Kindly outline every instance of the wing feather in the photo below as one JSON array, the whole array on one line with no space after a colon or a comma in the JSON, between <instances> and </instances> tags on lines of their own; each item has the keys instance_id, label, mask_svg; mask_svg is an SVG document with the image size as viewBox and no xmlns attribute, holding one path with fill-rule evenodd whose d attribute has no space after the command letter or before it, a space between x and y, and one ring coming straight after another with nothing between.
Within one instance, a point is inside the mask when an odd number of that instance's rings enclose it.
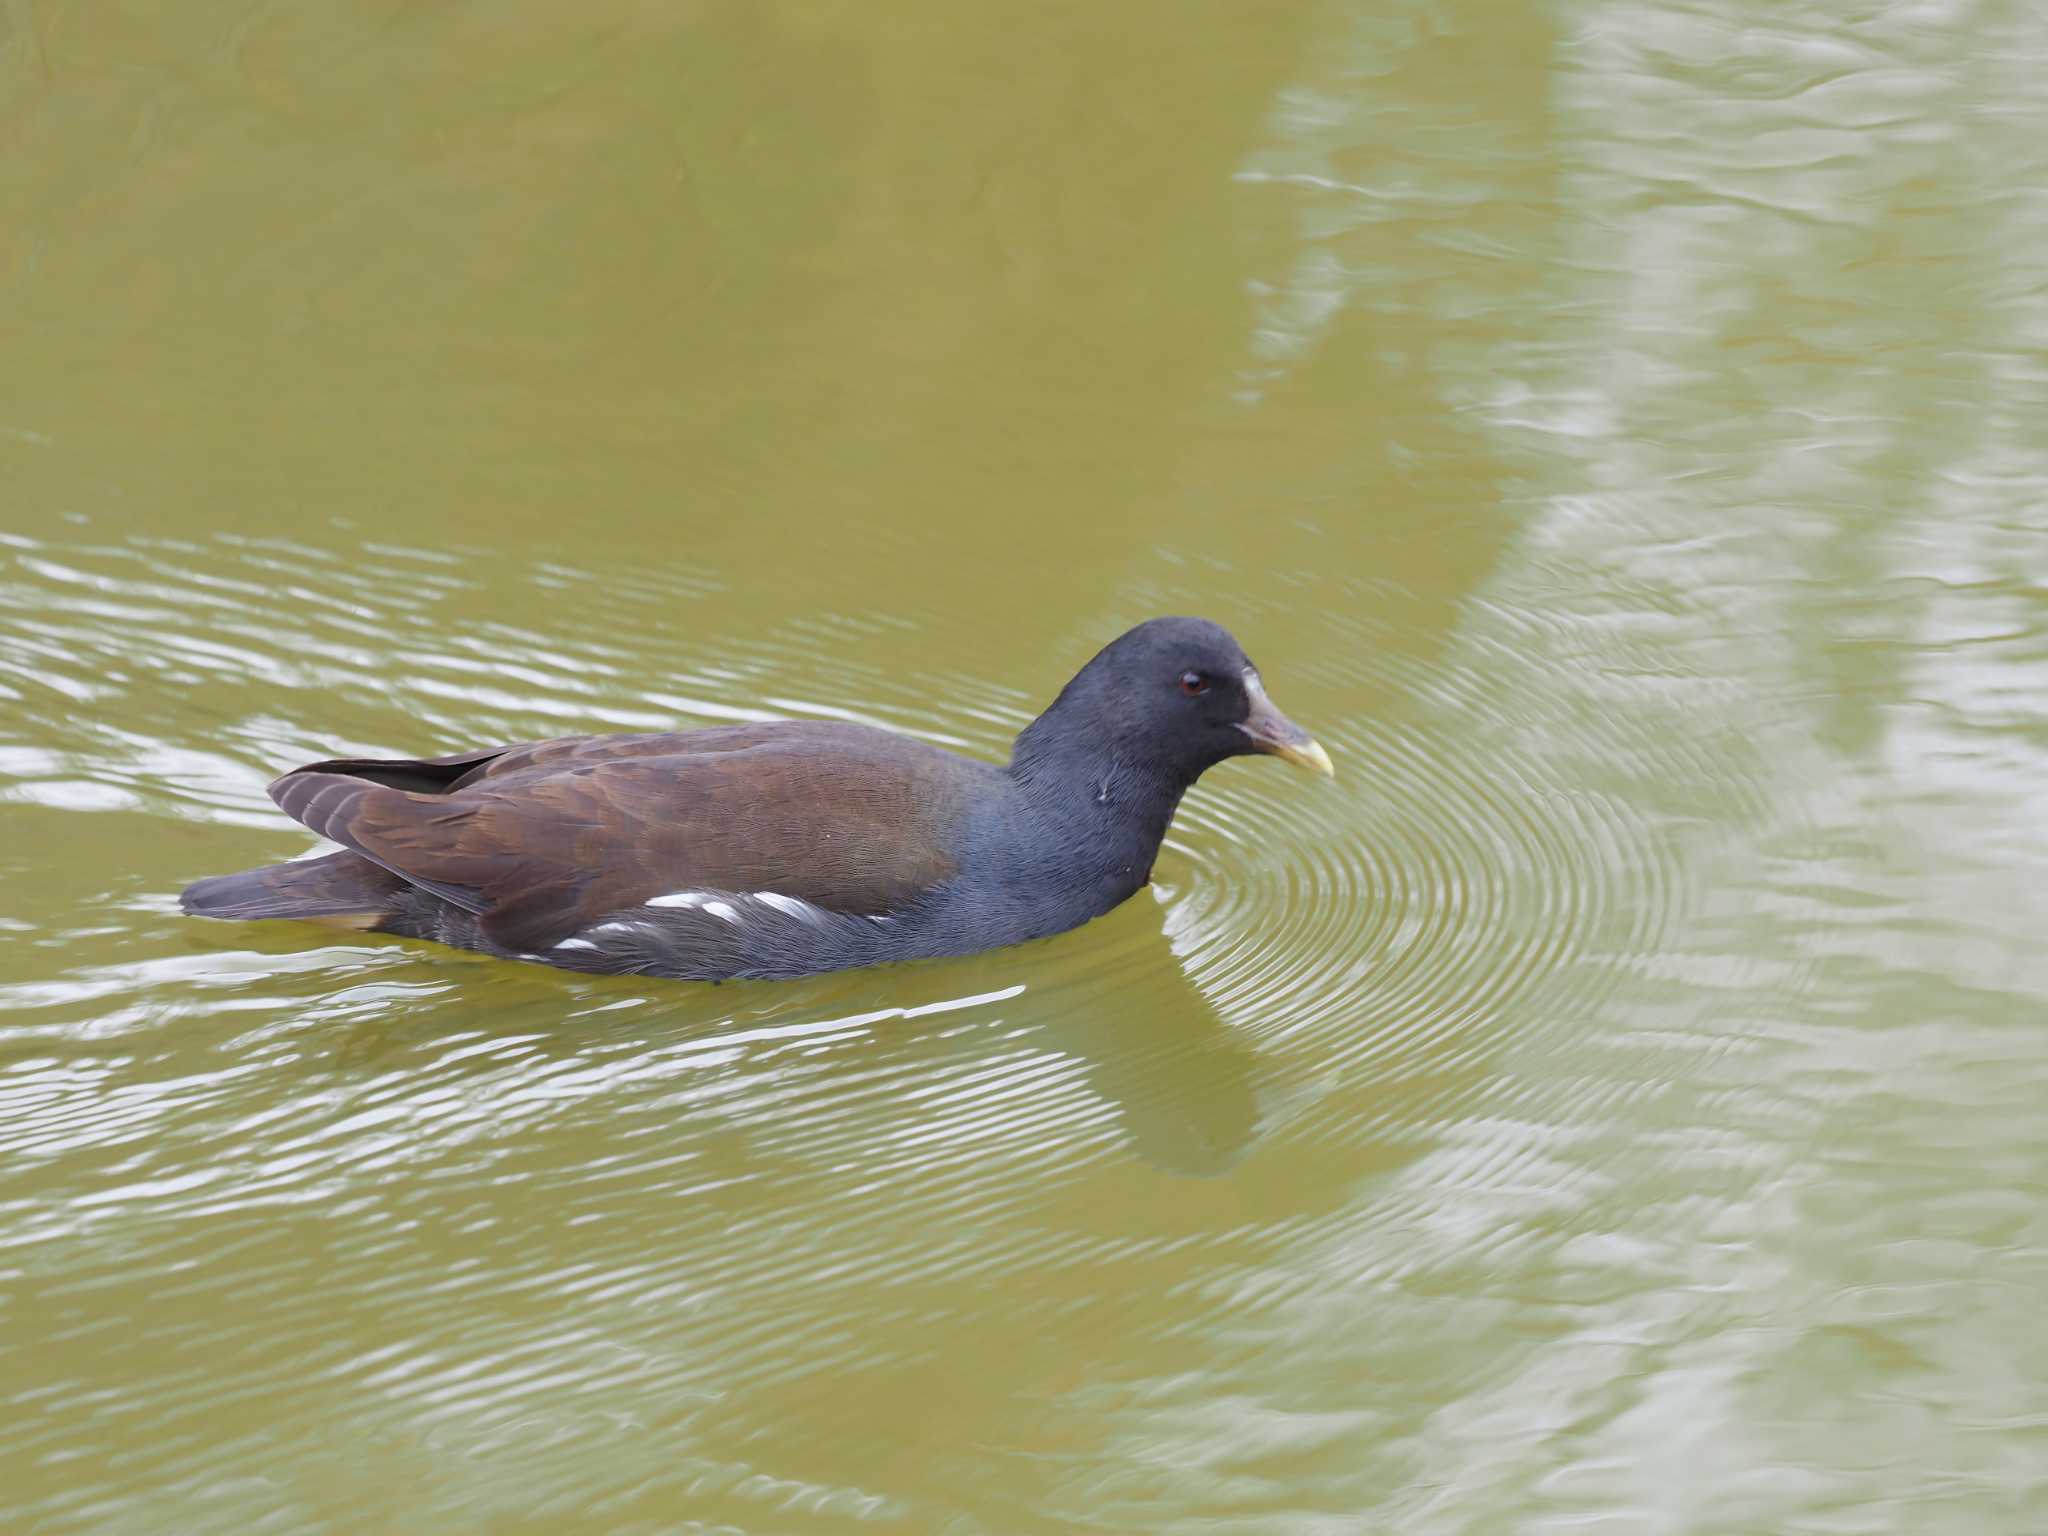
<instances>
[{"instance_id":1,"label":"wing feather","mask_svg":"<svg viewBox=\"0 0 2048 1536\"><path fill-rule=\"evenodd\" d=\"M839 723L784 723L652 736L571 738L415 763L332 760L287 775L272 786L273 798L300 822L482 920L486 933L511 948L541 949L611 914L679 890L773 891L835 912L876 915L911 904L955 873L948 837L976 775L997 771L888 732ZM448 789L422 789L438 772Z\"/></svg>"}]
</instances>

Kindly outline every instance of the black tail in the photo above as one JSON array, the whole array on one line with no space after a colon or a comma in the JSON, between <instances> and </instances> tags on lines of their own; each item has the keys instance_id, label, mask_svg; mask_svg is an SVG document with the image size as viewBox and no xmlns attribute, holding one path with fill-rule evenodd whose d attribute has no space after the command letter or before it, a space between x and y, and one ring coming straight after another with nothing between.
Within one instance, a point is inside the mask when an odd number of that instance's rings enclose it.
<instances>
[{"instance_id":1,"label":"black tail","mask_svg":"<svg viewBox=\"0 0 2048 1536\"><path fill-rule=\"evenodd\" d=\"M394 897L405 884L399 877L355 853L344 851L318 858L300 860L199 880L181 892L181 907L189 914L229 920L286 919L343 922L368 929L391 912Z\"/></svg>"}]
</instances>

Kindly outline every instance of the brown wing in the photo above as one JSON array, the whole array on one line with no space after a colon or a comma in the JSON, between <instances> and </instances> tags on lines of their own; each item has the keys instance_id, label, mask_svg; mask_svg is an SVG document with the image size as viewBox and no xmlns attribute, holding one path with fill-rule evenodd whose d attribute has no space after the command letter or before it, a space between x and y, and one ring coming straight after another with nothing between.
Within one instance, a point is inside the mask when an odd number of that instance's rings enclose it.
<instances>
[{"instance_id":1,"label":"brown wing","mask_svg":"<svg viewBox=\"0 0 2048 1536\"><path fill-rule=\"evenodd\" d=\"M992 769L889 733L849 724L789 723L640 737L574 738L403 764L341 759L300 769L272 784L272 797L300 822L479 917L493 940L520 949L542 949L613 912L681 890L774 891L840 912L874 914L901 907L954 873L946 839L972 782Z\"/></svg>"}]
</instances>

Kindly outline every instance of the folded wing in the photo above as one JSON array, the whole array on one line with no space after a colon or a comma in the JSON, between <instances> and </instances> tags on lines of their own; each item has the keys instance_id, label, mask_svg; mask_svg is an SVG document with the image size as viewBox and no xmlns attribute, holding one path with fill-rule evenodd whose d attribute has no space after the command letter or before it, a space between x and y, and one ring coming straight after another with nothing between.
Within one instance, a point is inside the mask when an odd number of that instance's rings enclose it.
<instances>
[{"instance_id":1,"label":"folded wing","mask_svg":"<svg viewBox=\"0 0 2048 1536\"><path fill-rule=\"evenodd\" d=\"M835 723L783 723L663 735L572 738L424 760L331 760L294 771L271 785L272 796L293 818L447 902L475 914L492 940L515 949L540 951L615 912L679 891L775 892L843 913L877 915L910 905L954 874L946 837L978 765L890 733Z\"/></svg>"}]
</instances>

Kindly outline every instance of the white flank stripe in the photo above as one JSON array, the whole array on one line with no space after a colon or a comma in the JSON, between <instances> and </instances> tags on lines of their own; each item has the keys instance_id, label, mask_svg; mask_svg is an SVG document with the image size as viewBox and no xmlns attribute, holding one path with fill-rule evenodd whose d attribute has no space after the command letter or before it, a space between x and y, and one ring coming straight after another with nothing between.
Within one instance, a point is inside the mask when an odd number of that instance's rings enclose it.
<instances>
[{"instance_id":1,"label":"white flank stripe","mask_svg":"<svg viewBox=\"0 0 2048 1536\"><path fill-rule=\"evenodd\" d=\"M687 908L707 905L714 899L710 892L695 890L686 890L649 899L645 904L650 907L678 907Z\"/></svg>"},{"instance_id":2,"label":"white flank stripe","mask_svg":"<svg viewBox=\"0 0 2048 1536\"><path fill-rule=\"evenodd\" d=\"M557 950L595 950L599 947L590 941L580 938L571 938L559 942L553 947Z\"/></svg>"},{"instance_id":3,"label":"white flank stripe","mask_svg":"<svg viewBox=\"0 0 2048 1536\"><path fill-rule=\"evenodd\" d=\"M735 907L725 901L709 901L704 904L705 911L729 923L737 924L742 921L741 915Z\"/></svg>"},{"instance_id":4,"label":"white flank stripe","mask_svg":"<svg viewBox=\"0 0 2048 1536\"><path fill-rule=\"evenodd\" d=\"M753 894L755 899L789 916L815 922L822 914L821 909L805 901L775 892L766 891Z\"/></svg>"}]
</instances>

